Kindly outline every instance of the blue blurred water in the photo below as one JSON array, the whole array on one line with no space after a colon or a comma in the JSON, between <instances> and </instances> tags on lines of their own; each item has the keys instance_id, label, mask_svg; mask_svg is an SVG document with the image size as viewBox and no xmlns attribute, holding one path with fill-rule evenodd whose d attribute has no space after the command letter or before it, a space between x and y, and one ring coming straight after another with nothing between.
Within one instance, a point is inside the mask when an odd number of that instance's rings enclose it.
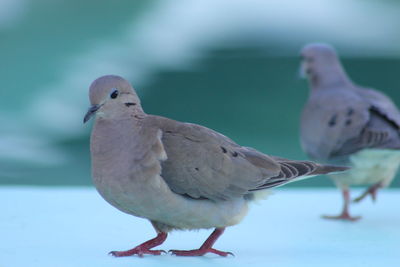
<instances>
[{"instance_id":1,"label":"blue blurred water","mask_svg":"<svg viewBox=\"0 0 400 267\"><path fill-rule=\"evenodd\" d=\"M312 41L332 42L344 56L345 66L355 81L384 90L399 104L400 40L398 33L400 4L393 1L325 1L310 0L296 1L196 1L192 0L166 1L99 1L1 0L0 5L0 126L0 184L83 185L90 184L88 143L89 125L82 126L82 117L88 105L87 88L91 81L100 75L112 73L127 77L134 84L143 100L144 107L147 112L171 117L180 120L200 123L222 132L242 144L254 147L268 153L295 158L305 158L298 144L298 114L307 94L306 83L295 79L298 65L297 52L303 44ZM302 185L330 185L326 179L313 180Z\"/></svg>"}]
</instances>

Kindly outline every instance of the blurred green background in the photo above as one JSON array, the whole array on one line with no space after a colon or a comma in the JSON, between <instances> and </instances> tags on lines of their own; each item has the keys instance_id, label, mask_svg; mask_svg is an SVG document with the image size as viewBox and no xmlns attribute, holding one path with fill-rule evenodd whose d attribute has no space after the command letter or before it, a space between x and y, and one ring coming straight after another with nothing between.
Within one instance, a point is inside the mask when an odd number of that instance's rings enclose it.
<instances>
[{"instance_id":1,"label":"blurred green background","mask_svg":"<svg viewBox=\"0 0 400 267\"><path fill-rule=\"evenodd\" d=\"M229 0L157 0L116 1L96 0L0 0L0 184L31 185L91 185L89 149L89 133L92 125L83 125L82 120L88 106L87 89L92 80L104 74L118 74L130 80L140 95L145 112L165 116L181 121L198 123L221 132L242 145L251 146L265 153L296 159L307 159L300 147L298 133L298 121L300 112L308 94L306 81L298 79L298 52L304 44L311 42L328 42L335 46L350 77L359 84L382 90L400 105L400 1L345 0L334 1L322 0L283 1ZM293 186L334 186L324 176L288 185ZM400 179L396 179L392 186L400 187Z\"/></svg>"}]
</instances>

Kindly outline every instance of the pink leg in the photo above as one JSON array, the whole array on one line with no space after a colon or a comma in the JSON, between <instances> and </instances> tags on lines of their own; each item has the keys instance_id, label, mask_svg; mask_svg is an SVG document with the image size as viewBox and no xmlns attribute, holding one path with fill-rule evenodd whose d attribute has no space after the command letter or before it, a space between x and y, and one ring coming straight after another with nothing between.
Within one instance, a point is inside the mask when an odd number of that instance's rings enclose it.
<instances>
[{"instance_id":1,"label":"pink leg","mask_svg":"<svg viewBox=\"0 0 400 267\"><path fill-rule=\"evenodd\" d=\"M340 215L334 216L325 216L327 215L321 216L325 219L346 220L349 221L356 221L360 219L361 217L359 216L353 217L349 214L349 210L350 196L348 188L343 188L342 191L344 201L342 213Z\"/></svg>"},{"instance_id":2,"label":"pink leg","mask_svg":"<svg viewBox=\"0 0 400 267\"><path fill-rule=\"evenodd\" d=\"M377 193L378 189L381 188L382 188L382 183L380 182L371 186L360 196L352 201L357 203L364 199L366 196L371 195L371 197L374 202L376 201Z\"/></svg>"},{"instance_id":3,"label":"pink leg","mask_svg":"<svg viewBox=\"0 0 400 267\"><path fill-rule=\"evenodd\" d=\"M167 233L163 232L159 232L155 238L145 242L139 245L132 249L125 251L111 251L109 254L116 257L122 257L126 256L137 255L141 257L145 254L157 255L161 255L162 253L166 253L165 251L161 250L149 250L152 248L162 244L166 239L167 237Z\"/></svg>"},{"instance_id":4,"label":"pink leg","mask_svg":"<svg viewBox=\"0 0 400 267\"><path fill-rule=\"evenodd\" d=\"M180 256L202 256L206 254L207 253L212 253L225 257L229 255L234 255L230 252L225 252L217 250L213 248L212 247L216 241L223 233L225 229L226 228L216 228L213 232L203 244L199 249L191 250L172 250L168 251L173 255Z\"/></svg>"}]
</instances>

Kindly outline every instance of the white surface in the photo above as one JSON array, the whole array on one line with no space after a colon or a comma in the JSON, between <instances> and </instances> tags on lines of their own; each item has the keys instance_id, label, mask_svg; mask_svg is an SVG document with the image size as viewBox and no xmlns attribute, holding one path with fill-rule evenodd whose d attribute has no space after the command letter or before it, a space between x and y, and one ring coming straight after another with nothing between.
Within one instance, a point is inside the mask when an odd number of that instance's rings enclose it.
<instances>
[{"instance_id":1,"label":"white surface","mask_svg":"<svg viewBox=\"0 0 400 267\"><path fill-rule=\"evenodd\" d=\"M274 195L265 200L253 205L248 216L240 225L228 228L217 242L214 248L233 252L235 257L224 258L213 255L187 258L168 255L156 256L114 258L107 255L108 251L129 249L155 236L153 229L147 221L124 214L109 205L92 189L85 189L0 187L0 267L33 266L176 266L213 266L379 266L400 266L400 190L382 190L378 196L378 202L373 205L369 199L359 205L353 205L352 210L354 215L363 215L363 219L356 223L349 223L323 220L318 217L323 213L334 214L339 211L341 204L339 192L333 189L325 190L276 190ZM197 249L211 232L203 230L198 232L173 232L159 249Z\"/></svg>"}]
</instances>

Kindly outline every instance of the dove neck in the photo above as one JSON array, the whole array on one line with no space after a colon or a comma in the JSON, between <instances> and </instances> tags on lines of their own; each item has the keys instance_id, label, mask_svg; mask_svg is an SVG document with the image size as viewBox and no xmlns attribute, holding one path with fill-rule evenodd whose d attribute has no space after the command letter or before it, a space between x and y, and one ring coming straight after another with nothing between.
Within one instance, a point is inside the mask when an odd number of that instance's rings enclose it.
<instances>
[{"instance_id":1,"label":"dove neck","mask_svg":"<svg viewBox=\"0 0 400 267\"><path fill-rule=\"evenodd\" d=\"M129 135L135 134L137 130L138 119L131 117L125 117L118 119L113 119L101 117L96 119L92 132L91 141L94 142L96 148L104 148L104 152L115 150L114 148L122 142L126 142L126 139L128 139ZM117 151L124 147L122 146L116 149Z\"/></svg>"},{"instance_id":2,"label":"dove neck","mask_svg":"<svg viewBox=\"0 0 400 267\"><path fill-rule=\"evenodd\" d=\"M138 151L148 145L146 138L150 138L155 134L142 127L141 119L130 118L128 119L115 120L105 119L97 119L94 126L91 137L91 150L93 170L99 170L103 173L95 173L95 176L100 177L111 176L108 172L114 168L116 168L122 171L128 167L123 163L128 162L134 162L133 158L138 155ZM136 153L132 153L132 151L136 151ZM136 142L132 142L133 139Z\"/></svg>"},{"instance_id":3,"label":"dove neck","mask_svg":"<svg viewBox=\"0 0 400 267\"><path fill-rule=\"evenodd\" d=\"M309 80L310 86L314 92L316 90L330 88L340 87L344 86L348 86L352 84L351 80L348 77L346 73L340 64L339 65L335 65L319 71L314 72L310 75Z\"/></svg>"}]
</instances>

